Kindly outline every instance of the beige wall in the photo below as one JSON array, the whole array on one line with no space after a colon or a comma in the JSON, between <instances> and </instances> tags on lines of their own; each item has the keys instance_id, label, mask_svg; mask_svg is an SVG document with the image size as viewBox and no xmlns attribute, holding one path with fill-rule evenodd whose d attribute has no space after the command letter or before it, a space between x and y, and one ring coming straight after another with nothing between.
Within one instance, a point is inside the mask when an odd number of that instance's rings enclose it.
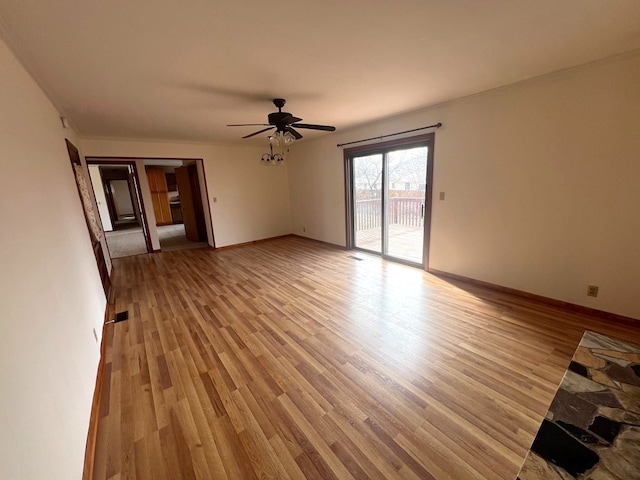
<instances>
[{"instance_id":1,"label":"beige wall","mask_svg":"<svg viewBox=\"0 0 640 480\"><path fill-rule=\"evenodd\" d=\"M83 151L86 156L162 158L203 158L216 247L220 247L287 234L291 232L287 169L282 167L263 167L259 160L264 152L264 148L248 147L236 147L185 143L120 141L87 139L82 141Z\"/></svg>"},{"instance_id":2,"label":"beige wall","mask_svg":"<svg viewBox=\"0 0 640 480\"><path fill-rule=\"evenodd\" d=\"M78 142L72 131L63 129L55 109L1 40L0 43L0 193L0 330L0 479L81 479L89 418L100 348L94 337L93 330L100 336L105 306L105 300L64 140L67 136L77 146Z\"/></svg>"},{"instance_id":3,"label":"beige wall","mask_svg":"<svg viewBox=\"0 0 640 480\"><path fill-rule=\"evenodd\" d=\"M445 126L436 132L434 192L447 192L444 202L434 196L430 264L433 268L569 302L640 319L640 98L640 55L636 54L582 67L343 132L295 145L289 161L293 232L332 243L345 245L343 150L335 144L442 122ZM600 286L599 298L585 297L588 283Z\"/></svg>"}]
</instances>

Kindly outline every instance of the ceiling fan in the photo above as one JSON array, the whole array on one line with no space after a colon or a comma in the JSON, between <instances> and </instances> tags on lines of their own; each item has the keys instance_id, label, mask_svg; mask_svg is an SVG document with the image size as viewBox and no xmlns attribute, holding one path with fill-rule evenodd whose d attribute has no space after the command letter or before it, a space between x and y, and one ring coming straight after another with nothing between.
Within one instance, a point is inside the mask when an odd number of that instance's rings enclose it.
<instances>
[{"instance_id":1,"label":"ceiling fan","mask_svg":"<svg viewBox=\"0 0 640 480\"><path fill-rule=\"evenodd\" d=\"M285 144L289 144L304 137L295 129L305 129L329 131L334 131L337 129L333 126L299 123L302 119L294 116L290 113L281 111L287 101L281 98L277 98L272 100L278 111L268 114L268 124L232 124L227 126L237 127L238 126L264 126L268 127L242 137L243 139L252 137L261 133L271 130L276 129L275 134L269 137L271 144L275 146L279 145L281 138Z\"/></svg>"}]
</instances>

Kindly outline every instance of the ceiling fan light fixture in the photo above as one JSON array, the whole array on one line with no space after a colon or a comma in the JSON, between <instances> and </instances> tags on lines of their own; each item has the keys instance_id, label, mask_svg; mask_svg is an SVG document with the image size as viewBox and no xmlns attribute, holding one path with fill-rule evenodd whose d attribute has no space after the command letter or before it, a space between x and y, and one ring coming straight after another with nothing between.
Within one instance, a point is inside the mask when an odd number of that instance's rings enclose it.
<instances>
[{"instance_id":1,"label":"ceiling fan light fixture","mask_svg":"<svg viewBox=\"0 0 640 480\"><path fill-rule=\"evenodd\" d=\"M275 166L280 165L284 161L284 157L282 155L278 154L264 154L261 159L261 164L264 166Z\"/></svg>"},{"instance_id":2,"label":"ceiling fan light fixture","mask_svg":"<svg viewBox=\"0 0 640 480\"><path fill-rule=\"evenodd\" d=\"M287 130L282 136L285 145L291 145L296 139L294 135L288 131Z\"/></svg>"},{"instance_id":3,"label":"ceiling fan light fixture","mask_svg":"<svg viewBox=\"0 0 640 480\"><path fill-rule=\"evenodd\" d=\"M266 153L262 155L261 160L261 164L264 166L276 166L281 164L284 160L284 156L278 153L274 154L273 151L273 144L270 144L270 153ZM271 137L269 137L271 143Z\"/></svg>"},{"instance_id":4,"label":"ceiling fan light fixture","mask_svg":"<svg viewBox=\"0 0 640 480\"><path fill-rule=\"evenodd\" d=\"M269 136L268 138L271 145L276 147L281 145L281 136L279 131L276 131L274 134Z\"/></svg>"}]
</instances>

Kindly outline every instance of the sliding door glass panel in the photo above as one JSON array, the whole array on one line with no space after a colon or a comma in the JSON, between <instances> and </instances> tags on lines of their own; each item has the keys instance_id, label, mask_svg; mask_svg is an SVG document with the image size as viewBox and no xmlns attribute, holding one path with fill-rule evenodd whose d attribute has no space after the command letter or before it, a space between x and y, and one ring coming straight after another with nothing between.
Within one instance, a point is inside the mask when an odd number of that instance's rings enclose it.
<instances>
[{"instance_id":1,"label":"sliding door glass panel","mask_svg":"<svg viewBox=\"0 0 640 480\"><path fill-rule=\"evenodd\" d=\"M428 147L413 148L391 151L387 153L387 188L386 192L387 204L385 219L387 240L385 255L419 264L423 264L424 242L424 219L426 204L427 164Z\"/></svg>"},{"instance_id":2,"label":"sliding door glass panel","mask_svg":"<svg viewBox=\"0 0 640 480\"><path fill-rule=\"evenodd\" d=\"M381 153L367 156L356 157L352 158L353 174L354 235L355 247L382 254L382 215L383 157Z\"/></svg>"}]
</instances>

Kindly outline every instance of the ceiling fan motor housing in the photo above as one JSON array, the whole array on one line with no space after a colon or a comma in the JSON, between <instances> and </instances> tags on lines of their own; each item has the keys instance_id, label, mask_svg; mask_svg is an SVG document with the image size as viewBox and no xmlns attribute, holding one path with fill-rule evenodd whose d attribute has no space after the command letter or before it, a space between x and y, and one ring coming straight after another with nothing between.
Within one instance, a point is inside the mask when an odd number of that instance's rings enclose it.
<instances>
[{"instance_id":1,"label":"ceiling fan motor housing","mask_svg":"<svg viewBox=\"0 0 640 480\"><path fill-rule=\"evenodd\" d=\"M277 126L282 124L286 122L286 120L292 117L292 114L291 114L287 112L276 112L268 114L268 120L270 125L275 125Z\"/></svg>"},{"instance_id":2,"label":"ceiling fan motor housing","mask_svg":"<svg viewBox=\"0 0 640 480\"><path fill-rule=\"evenodd\" d=\"M270 125L275 125L278 131L283 131L287 123L291 123L287 121L292 118L292 114L286 112L282 112L282 109L286 103L286 100L281 98L273 98L273 104L278 108L278 112L274 112L268 115L268 120Z\"/></svg>"}]
</instances>

